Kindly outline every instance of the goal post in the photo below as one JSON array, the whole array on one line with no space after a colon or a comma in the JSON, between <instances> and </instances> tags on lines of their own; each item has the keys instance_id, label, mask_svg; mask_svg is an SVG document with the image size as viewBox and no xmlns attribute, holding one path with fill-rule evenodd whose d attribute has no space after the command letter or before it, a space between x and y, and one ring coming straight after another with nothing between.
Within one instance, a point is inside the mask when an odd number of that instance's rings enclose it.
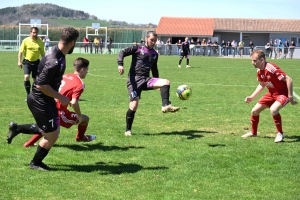
<instances>
[{"instance_id":1,"label":"goal post","mask_svg":"<svg viewBox=\"0 0 300 200\"><path fill-rule=\"evenodd\" d=\"M92 26L86 26L86 36L89 40L89 36L97 36L104 37L103 39L106 45L107 37L107 27L102 27L101 28L100 23L92 23Z\"/></svg>"},{"instance_id":2,"label":"goal post","mask_svg":"<svg viewBox=\"0 0 300 200\"><path fill-rule=\"evenodd\" d=\"M29 23L31 24L19 23L19 34L17 36L18 46L20 46L22 42L22 41L25 37L29 37L30 36L29 31L30 28L33 27L37 27L39 28L39 32L38 37L44 36L42 37L48 36L49 32L49 25L47 24ZM26 33L24 29L24 28L26 27Z\"/></svg>"}]
</instances>

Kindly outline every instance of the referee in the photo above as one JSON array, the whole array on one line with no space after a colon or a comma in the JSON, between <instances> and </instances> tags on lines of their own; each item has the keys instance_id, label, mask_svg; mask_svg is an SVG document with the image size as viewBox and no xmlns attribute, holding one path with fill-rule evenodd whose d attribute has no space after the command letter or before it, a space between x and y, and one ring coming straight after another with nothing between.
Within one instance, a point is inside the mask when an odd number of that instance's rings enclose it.
<instances>
[{"instance_id":1,"label":"referee","mask_svg":"<svg viewBox=\"0 0 300 200\"><path fill-rule=\"evenodd\" d=\"M44 44L43 42L38 36L39 29L36 27L31 27L30 30L30 37L25 38L23 41L19 50L18 59L18 65L22 70L23 64L24 66L24 86L28 96L30 92L31 83L30 85L30 73L32 76L34 82L37 74L37 71L40 60L39 59L41 55L41 58L44 54ZM22 61L22 56L24 52L24 58Z\"/></svg>"}]
</instances>

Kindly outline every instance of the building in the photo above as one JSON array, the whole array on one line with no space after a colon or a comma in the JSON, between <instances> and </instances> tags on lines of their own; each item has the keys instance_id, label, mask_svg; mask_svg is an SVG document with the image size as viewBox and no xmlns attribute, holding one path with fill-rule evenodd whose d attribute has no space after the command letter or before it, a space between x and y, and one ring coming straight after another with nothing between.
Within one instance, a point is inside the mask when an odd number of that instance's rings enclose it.
<instances>
[{"instance_id":1,"label":"building","mask_svg":"<svg viewBox=\"0 0 300 200\"><path fill-rule=\"evenodd\" d=\"M271 39L295 41L296 46L300 46L300 20L292 19L254 19L232 18L195 18L173 17L161 17L158 25L156 29L159 39L164 42L169 38L173 39L171 40L174 45L179 39L183 40L187 36L195 40L200 39L206 39L216 40L220 44L222 40L229 41L234 40L238 42L242 39L247 47L251 40L256 46L264 46Z\"/></svg>"}]
</instances>

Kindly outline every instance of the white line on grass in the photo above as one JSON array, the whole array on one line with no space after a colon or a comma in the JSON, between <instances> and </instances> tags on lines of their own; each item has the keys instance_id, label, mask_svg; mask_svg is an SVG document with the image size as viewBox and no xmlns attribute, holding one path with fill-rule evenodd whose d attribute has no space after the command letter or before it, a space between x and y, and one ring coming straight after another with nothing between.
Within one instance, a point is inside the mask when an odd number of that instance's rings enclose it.
<instances>
[{"instance_id":1,"label":"white line on grass","mask_svg":"<svg viewBox=\"0 0 300 200\"><path fill-rule=\"evenodd\" d=\"M293 91L293 96L295 96L300 102L300 96L296 93Z\"/></svg>"},{"instance_id":2,"label":"white line on grass","mask_svg":"<svg viewBox=\"0 0 300 200\"><path fill-rule=\"evenodd\" d=\"M210 86L227 87L244 87L255 88L258 86L256 85L257 86L241 85L232 85L216 84L209 84L198 82L196 83L188 82L184 84L192 85L190 84L197 85L197 84L200 85ZM125 79L123 80L127 79L127 74L126 76L122 78L120 77L121 78L113 77L113 78L108 76L104 76L95 74L91 74L89 71L88 75L104 78L119 79ZM181 82L176 82L172 81L172 83L181 84L183 83ZM294 96L299 100L300 100L300 96L299 96L295 93L298 96ZM295 89L300 88L298 87L294 87Z\"/></svg>"}]
</instances>

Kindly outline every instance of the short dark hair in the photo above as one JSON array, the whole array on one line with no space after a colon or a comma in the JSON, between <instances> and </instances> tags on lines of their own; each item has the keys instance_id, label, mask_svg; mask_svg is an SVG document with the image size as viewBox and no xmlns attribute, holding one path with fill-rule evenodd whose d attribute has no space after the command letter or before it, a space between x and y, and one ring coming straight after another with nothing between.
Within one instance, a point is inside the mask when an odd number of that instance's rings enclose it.
<instances>
[{"instance_id":1,"label":"short dark hair","mask_svg":"<svg viewBox=\"0 0 300 200\"><path fill-rule=\"evenodd\" d=\"M77 40L79 36L79 32L75 29L71 27L67 27L69 28L64 28L62 32L60 37L60 41L61 41L65 44L67 44L73 41L76 41Z\"/></svg>"},{"instance_id":2,"label":"short dark hair","mask_svg":"<svg viewBox=\"0 0 300 200\"><path fill-rule=\"evenodd\" d=\"M156 37L157 37L157 35L155 31L148 31L146 35L147 38L150 37L151 34Z\"/></svg>"},{"instance_id":3,"label":"short dark hair","mask_svg":"<svg viewBox=\"0 0 300 200\"><path fill-rule=\"evenodd\" d=\"M31 33L33 29L38 33L39 31L38 27L31 27L30 30Z\"/></svg>"},{"instance_id":4,"label":"short dark hair","mask_svg":"<svg viewBox=\"0 0 300 200\"><path fill-rule=\"evenodd\" d=\"M80 57L79 57L75 59L73 63L73 64L75 71L79 72L81 68L88 68L89 64L89 61L87 59Z\"/></svg>"}]
</instances>

